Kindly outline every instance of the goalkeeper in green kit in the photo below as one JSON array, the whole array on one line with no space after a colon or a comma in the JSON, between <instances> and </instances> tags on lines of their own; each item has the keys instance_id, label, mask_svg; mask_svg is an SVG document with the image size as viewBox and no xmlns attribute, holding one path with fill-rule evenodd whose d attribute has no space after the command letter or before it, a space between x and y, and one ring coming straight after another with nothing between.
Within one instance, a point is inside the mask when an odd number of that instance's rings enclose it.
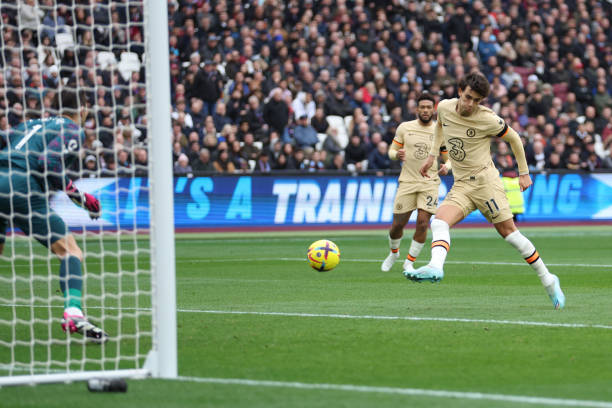
<instances>
[{"instance_id":1,"label":"goalkeeper in green kit","mask_svg":"<svg viewBox=\"0 0 612 408\"><path fill-rule=\"evenodd\" d=\"M94 195L79 191L65 173L66 169L80 160L80 149L85 137L81 125L87 116L87 93L65 87L57 96L58 116L24 122L6 132L4 147L0 152L0 255L4 248L7 226L17 227L51 250L60 259L60 287L65 300L63 317L61 321L62 329L85 336L87 340L99 343L107 342L108 335L87 320L82 311L82 264L83 254L64 222L49 206L49 194L56 191L64 191L73 202L87 210L92 219L98 218L100 213L100 202Z\"/></svg>"}]
</instances>

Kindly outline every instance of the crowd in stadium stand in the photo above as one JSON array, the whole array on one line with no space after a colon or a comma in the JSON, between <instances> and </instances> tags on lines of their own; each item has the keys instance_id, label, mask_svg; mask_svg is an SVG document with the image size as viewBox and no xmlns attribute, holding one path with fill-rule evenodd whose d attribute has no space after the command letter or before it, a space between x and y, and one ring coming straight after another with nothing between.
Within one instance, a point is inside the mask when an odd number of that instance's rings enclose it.
<instances>
[{"instance_id":1,"label":"crowd in stadium stand","mask_svg":"<svg viewBox=\"0 0 612 408\"><path fill-rule=\"evenodd\" d=\"M176 174L266 172L288 169L313 172L340 169L352 171L397 169L401 164L388 158L387 148L399 123L415 118L415 99L420 92L430 92L440 99L456 97L457 79L475 69L483 72L491 83L491 93L486 102L522 136L530 170L561 169L589 171L612 168L612 5L609 1L577 0L406 1L322 0L211 1L169 1L169 49L172 101L172 151ZM0 116L0 129L16 123L24 109L33 111L50 101L43 89L56 87L59 79L76 73L79 83L95 88L96 115L87 124L88 145L94 154L100 146L118 153L84 158L85 168L138 168L147 161L146 147L141 143L146 135L144 71L129 70L129 55L143 56L142 15L138 7L118 2L97 1L88 7L53 7L54 0L27 1L32 13L21 13L21 31L4 27L4 73L0 80L13 87L0 98L0 107L9 113ZM493 159L503 175L515 175L515 162L503 140L494 142ZM77 26L73 45L65 46L60 59L49 47L58 45L61 24ZM19 16L2 2L2 21L16 23ZM113 62L128 68L122 71L109 69ZM5 45L23 46L22 55Z\"/></svg>"}]
</instances>

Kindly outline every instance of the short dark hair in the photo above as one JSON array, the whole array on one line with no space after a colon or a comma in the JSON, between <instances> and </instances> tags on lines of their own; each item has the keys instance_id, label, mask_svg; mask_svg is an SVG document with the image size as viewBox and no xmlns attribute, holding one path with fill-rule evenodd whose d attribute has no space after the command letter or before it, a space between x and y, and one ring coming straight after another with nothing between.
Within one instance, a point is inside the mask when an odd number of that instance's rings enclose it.
<instances>
[{"instance_id":1,"label":"short dark hair","mask_svg":"<svg viewBox=\"0 0 612 408\"><path fill-rule=\"evenodd\" d=\"M473 72L464 76L459 82L459 88L464 91L468 85L471 89L479 94L484 98L488 97L490 90L490 85L486 77L482 73L478 72Z\"/></svg>"},{"instance_id":2,"label":"short dark hair","mask_svg":"<svg viewBox=\"0 0 612 408\"><path fill-rule=\"evenodd\" d=\"M58 112L72 114L76 113L82 107L87 107L87 92L83 89L78 89L69 84L56 94L55 108Z\"/></svg>"},{"instance_id":3,"label":"short dark hair","mask_svg":"<svg viewBox=\"0 0 612 408\"><path fill-rule=\"evenodd\" d=\"M421 101L425 100L427 101L431 101L434 105L435 107L436 101L433 95L430 93L426 91L425 91L419 95L416 100L417 106L420 102Z\"/></svg>"}]
</instances>

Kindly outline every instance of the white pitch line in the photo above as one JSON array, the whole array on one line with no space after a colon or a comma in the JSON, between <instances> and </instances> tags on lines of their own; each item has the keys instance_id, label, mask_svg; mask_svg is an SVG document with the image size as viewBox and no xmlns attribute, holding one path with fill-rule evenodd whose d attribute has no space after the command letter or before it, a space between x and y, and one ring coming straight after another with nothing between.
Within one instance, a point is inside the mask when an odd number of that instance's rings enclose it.
<instances>
[{"instance_id":1,"label":"white pitch line","mask_svg":"<svg viewBox=\"0 0 612 408\"><path fill-rule=\"evenodd\" d=\"M212 259L195 259L183 260L177 259L175 264L190 264L213 263L248 262L269 262L274 261L297 262L306 262L306 258L276 257L263 257L259 258L242 258ZM489 265L516 266L530 266L525 262L511 262L489 261L447 261L444 263L449 264ZM554 263L546 263L547 266L556 267L575 267L598 268L612 268L612 264ZM381 259L353 259L341 258L341 262L380 263ZM86 261L86 265L102 265L101 261ZM105 260L104 264L114 264L118 262L115 258L111 260ZM30 263L22 263L14 262L14 266L30 266ZM4 269L0 266L0 270Z\"/></svg>"},{"instance_id":2,"label":"white pitch line","mask_svg":"<svg viewBox=\"0 0 612 408\"><path fill-rule=\"evenodd\" d=\"M367 386L343 384L309 383L243 379L221 378L206 378L179 376L177 380L201 383L248 386L259 387L271 387L316 390L325 390L400 395L476 400L510 402L520 404L532 404L537 405L603 408L612 408L612 402L569 399L498 394L488 393L440 390Z\"/></svg>"},{"instance_id":3,"label":"white pitch line","mask_svg":"<svg viewBox=\"0 0 612 408\"><path fill-rule=\"evenodd\" d=\"M485 323L490 324L513 325L533 326L559 328L592 328L612 330L612 325L577 323L560 323L529 321L513 320L478 319L464 318L429 317L411 316L395 316L373 315L326 314L306 313L276 312L238 311L212 310L183 309L178 309L179 312L188 313L223 314L248 315L274 316L291 317L308 317L375 320L395 320L418 321L454 322L463 323Z\"/></svg>"},{"instance_id":4,"label":"white pitch line","mask_svg":"<svg viewBox=\"0 0 612 408\"><path fill-rule=\"evenodd\" d=\"M177 263L218 263L241 262L274 261L297 261L306 262L306 258L298 258L282 257L274 258L270 257L268 258L239 258L217 259L199 259L185 260L181 261L177 260ZM528 266L530 266L525 262L505 262L483 261L446 261L445 264L462 264L485 265ZM560 267L581 267L604 268L612 268L612 264L587 264L565 263L546 263L547 266ZM376 263L382 262L380 259L351 259L341 258L341 262L353 262Z\"/></svg>"},{"instance_id":5,"label":"white pitch line","mask_svg":"<svg viewBox=\"0 0 612 408\"><path fill-rule=\"evenodd\" d=\"M435 317L417 316L396 316L374 315L327 314L288 312L270 312L248 311L185 309L184 309L177 308L177 312L182 313L194 313L226 315L250 315L269 316L292 317L332 318L347 319L380 320L431 321L455 323L478 323L508 325L530 326L556 328L586 328L612 330L612 325L581 323L563 323L511 320L482 319L468 318ZM116 307L108 307L92 306L87 309L102 310L117 310L130 311L151 312L152 308ZM64 306L16 304L0 304L0 307L47 308L62 308Z\"/></svg>"}]
</instances>

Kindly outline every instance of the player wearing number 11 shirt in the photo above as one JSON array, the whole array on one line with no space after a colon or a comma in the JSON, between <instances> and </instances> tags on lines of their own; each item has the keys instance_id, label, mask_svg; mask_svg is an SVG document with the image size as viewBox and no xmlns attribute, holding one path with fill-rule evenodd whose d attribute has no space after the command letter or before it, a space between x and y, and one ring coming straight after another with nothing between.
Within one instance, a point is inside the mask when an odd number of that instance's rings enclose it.
<instances>
[{"instance_id":1,"label":"player wearing number 11 shirt","mask_svg":"<svg viewBox=\"0 0 612 408\"><path fill-rule=\"evenodd\" d=\"M66 170L79 158L84 135L81 124L87 116L86 94L67 87L58 96L56 103L60 116L28 121L9 130L5 136L6 145L0 152L0 255L4 248L7 226L17 227L51 250L60 259L60 288L64 298L64 311L61 325L63 330L81 334L89 341L100 343L107 341L108 335L86 319L82 310L82 265L83 255L74 238L68 231L64 222L49 206L49 194L56 191L64 191L74 203L86 209L92 219L99 218L100 201L91 194L79 191L66 174Z\"/></svg>"},{"instance_id":2,"label":"player wearing number 11 shirt","mask_svg":"<svg viewBox=\"0 0 612 408\"><path fill-rule=\"evenodd\" d=\"M479 104L489 95L490 86L485 76L475 71L460 79L458 92L459 98L441 101L438 105L438 119L434 134L434 139L428 158L419 171L424 178L431 177L428 172L438 154L440 146L444 144L447 148L452 165L454 178L454 185L437 210L435 219L431 222L432 238L431 260L427 266L403 273L407 278L416 281L438 282L444 277L443 266L451 244L449 229L461 221L474 210L478 209L508 243L513 246L536 272L547 292L556 310L565 306L565 298L556 275L550 273L533 244L516 228L499 173L493 163L490 151L491 141L500 138L510 144L518 165L521 192L530 187L532 182L530 177L523 147L518 134L490 109Z\"/></svg>"}]
</instances>

